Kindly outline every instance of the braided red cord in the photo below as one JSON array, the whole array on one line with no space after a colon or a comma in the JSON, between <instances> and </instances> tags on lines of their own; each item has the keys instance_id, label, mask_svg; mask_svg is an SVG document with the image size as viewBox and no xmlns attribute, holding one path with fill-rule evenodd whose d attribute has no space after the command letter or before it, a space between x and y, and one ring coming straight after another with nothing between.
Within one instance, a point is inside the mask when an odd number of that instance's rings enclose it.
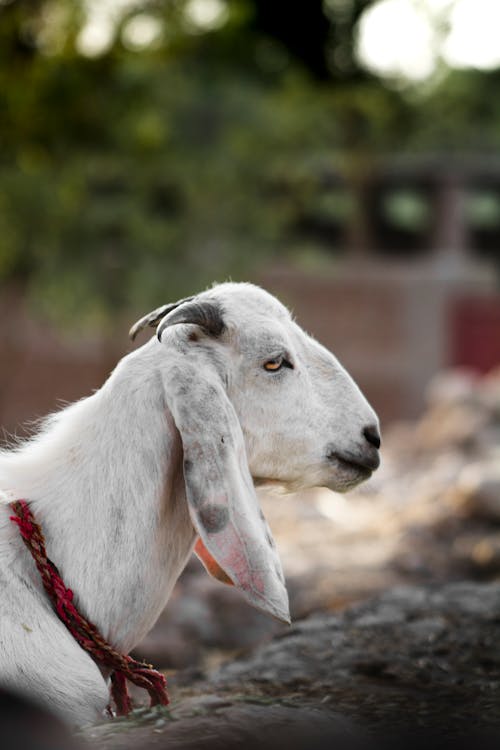
<instances>
[{"instance_id":1,"label":"braided red cord","mask_svg":"<svg viewBox=\"0 0 500 750\"><path fill-rule=\"evenodd\" d=\"M127 680L148 691L151 705L168 705L169 700L166 688L166 680L163 674L153 669L151 665L134 660L128 655L119 653L105 640L96 627L77 610L73 602L73 591L65 586L57 568L47 556L44 537L40 526L36 522L27 502L23 500L12 502L11 507L15 514L9 518L18 525L21 535L35 562L42 579L43 585L55 608L56 613L82 648L90 654L97 663L111 669L111 694L116 706L117 715L126 715L133 709L127 687Z\"/></svg>"}]
</instances>

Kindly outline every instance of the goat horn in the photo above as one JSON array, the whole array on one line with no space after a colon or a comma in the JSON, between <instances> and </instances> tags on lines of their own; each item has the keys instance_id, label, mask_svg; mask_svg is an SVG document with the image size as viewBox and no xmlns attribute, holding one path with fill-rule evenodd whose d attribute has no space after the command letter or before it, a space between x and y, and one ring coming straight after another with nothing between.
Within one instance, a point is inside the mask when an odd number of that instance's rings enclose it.
<instances>
[{"instance_id":1,"label":"goat horn","mask_svg":"<svg viewBox=\"0 0 500 750\"><path fill-rule=\"evenodd\" d=\"M158 327L157 332L157 336L160 341L164 329L173 325L184 324L192 324L200 326L207 334L214 336L218 336L223 332L226 327L224 322L221 308L219 304L215 302L207 301L196 302L192 301L180 306L164 318Z\"/></svg>"},{"instance_id":2,"label":"goat horn","mask_svg":"<svg viewBox=\"0 0 500 750\"><path fill-rule=\"evenodd\" d=\"M133 341L140 331L147 327L156 327L161 320L169 313L184 303L189 302L195 298L193 297L189 297L180 300L174 303L170 303L160 306L143 317L132 326L129 331L129 336Z\"/></svg>"}]
</instances>

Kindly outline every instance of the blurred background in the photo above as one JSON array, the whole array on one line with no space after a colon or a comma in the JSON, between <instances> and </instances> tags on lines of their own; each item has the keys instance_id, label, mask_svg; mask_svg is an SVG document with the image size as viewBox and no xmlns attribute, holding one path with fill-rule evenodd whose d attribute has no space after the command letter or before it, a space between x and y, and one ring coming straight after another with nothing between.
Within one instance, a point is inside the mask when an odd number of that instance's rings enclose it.
<instances>
[{"instance_id":1,"label":"blurred background","mask_svg":"<svg viewBox=\"0 0 500 750\"><path fill-rule=\"evenodd\" d=\"M464 365L485 373L500 360L500 107L498 100L500 53L495 31L500 21L500 9L496 0L312 0L297 4L245 0L0 0L0 358L0 421L6 431L23 430L21 424L97 387L128 346L126 331L134 318L162 303L196 291L213 281L249 279L260 282L293 308L300 322L338 355L374 403L385 423L419 414L428 378L446 366Z\"/></svg>"},{"instance_id":2,"label":"blurred background","mask_svg":"<svg viewBox=\"0 0 500 750\"><path fill-rule=\"evenodd\" d=\"M371 481L346 499L322 490L290 498L267 497L262 501L283 557L295 619L319 610L335 611L395 585L495 580L500 574L500 315L500 2L493 0L207 0L0 0L0 422L4 438L30 430L27 422L98 387L130 345L126 334L131 323L150 309L226 279L257 281L294 310L300 324L333 350L361 386L383 420L383 465ZM193 560L178 585L173 602L139 652L164 667L200 669L281 629L248 607L233 590L207 579ZM471 673L478 674L476 657L471 657Z\"/></svg>"}]
</instances>

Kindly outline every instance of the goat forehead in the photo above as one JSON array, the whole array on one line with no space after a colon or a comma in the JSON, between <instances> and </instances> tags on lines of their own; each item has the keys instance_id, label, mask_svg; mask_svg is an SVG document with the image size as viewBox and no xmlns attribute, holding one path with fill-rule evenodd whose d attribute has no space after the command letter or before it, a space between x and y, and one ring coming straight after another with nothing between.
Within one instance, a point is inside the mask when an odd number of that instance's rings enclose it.
<instances>
[{"instance_id":1,"label":"goat forehead","mask_svg":"<svg viewBox=\"0 0 500 750\"><path fill-rule=\"evenodd\" d=\"M256 285L245 283L234 283L230 282L218 285L198 296L217 300L223 307L226 322L238 326L247 324L256 318L273 320L290 320L290 314L284 305L272 295Z\"/></svg>"},{"instance_id":2,"label":"goat forehead","mask_svg":"<svg viewBox=\"0 0 500 750\"><path fill-rule=\"evenodd\" d=\"M277 321L270 322L264 318L259 320L258 318L248 322L247 326L242 326L238 331L238 348L243 355L251 359L257 359L268 356L278 355L285 352L290 352L294 349L291 337L285 326L282 325Z\"/></svg>"},{"instance_id":3,"label":"goat forehead","mask_svg":"<svg viewBox=\"0 0 500 750\"><path fill-rule=\"evenodd\" d=\"M237 328L236 347L245 358L255 359L282 354L287 354L306 365L314 366L326 375L343 368L333 354L308 334L288 316L280 320L271 318L260 313L248 318L245 324Z\"/></svg>"}]
</instances>

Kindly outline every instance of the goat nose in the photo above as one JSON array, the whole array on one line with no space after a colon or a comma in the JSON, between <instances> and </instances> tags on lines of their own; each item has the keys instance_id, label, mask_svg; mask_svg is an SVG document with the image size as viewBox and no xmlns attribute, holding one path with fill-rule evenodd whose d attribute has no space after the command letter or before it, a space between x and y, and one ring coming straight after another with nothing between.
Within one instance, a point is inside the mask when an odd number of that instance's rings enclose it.
<instances>
[{"instance_id":1,"label":"goat nose","mask_svg":"<svg viewBox=\"0 0 500 750\"><path fill-rule=\"evenodd\" d=\"M367 441L377 449L379 449L381 444L381 440L380 435L378 428L374 425L366 426L363 431L363 435Z\"/></svg>"}]
</instances>

